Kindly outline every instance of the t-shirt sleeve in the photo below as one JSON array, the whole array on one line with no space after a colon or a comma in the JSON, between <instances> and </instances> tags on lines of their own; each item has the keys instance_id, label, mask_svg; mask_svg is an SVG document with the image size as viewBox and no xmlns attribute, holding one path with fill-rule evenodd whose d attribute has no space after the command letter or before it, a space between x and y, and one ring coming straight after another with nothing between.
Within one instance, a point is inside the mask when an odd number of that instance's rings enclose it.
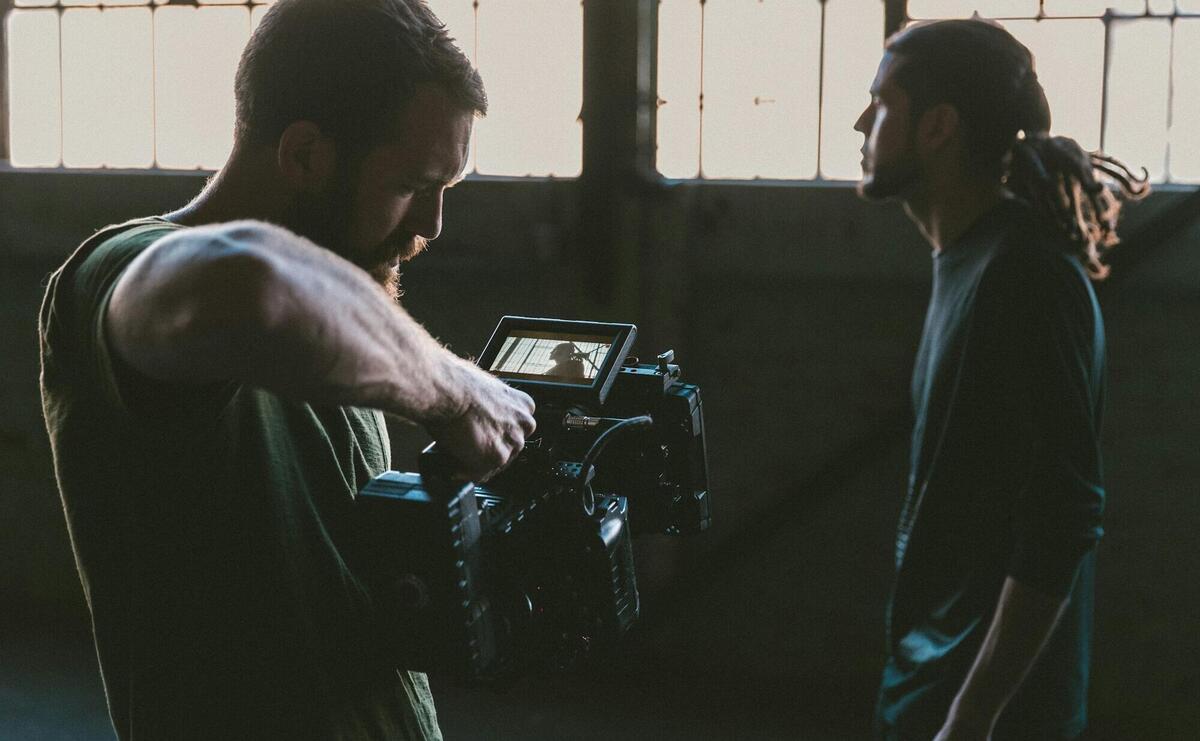
<instances>
[{"instance_id":1,"label":"t-shirt sleeve","mask_svg":"<svg viewBox=\"0 0 1200 741\"><path fill-rule=\"evenodd\" d=\"M979 312L981 336L990 338L983 362L992 366L998 394L1011 411L1015 446L1025 451L1030 468L1018 478L1025 483L1013 495L1010 517L1013 547L1007 571L1012 578L1049 595L1064 597L1071 592L1081 560L1101 537L1104 501L1099 446L1099 426L1104 367L1103 326L1098 307L1085 277L1065 256L1022 253L1002 257L989 269L980 286Z\"/></svg>"},{"instance_id":2,"label":"t-shirt sleeve","mask_svg":"<svg viewBox=\"0 0 1200 741\"><path fill-rule=\"evenodd\" d=\"M159 239L173 231L173 227L152 225L133 228L108 239L84 256L73 270L63 273L60 279L66 283L57 287L57 301L66 300L69 305L58 307L66 313L62 318L67 324L62 341L69 345L69 357L75 373L84 374L109 405L131 412L136 403L130 394L131 387L146 388L155 384L122 361L112 348L107 335L105 319L114 290L121 276L137 256Z\"/></svg>"}]
</instances>

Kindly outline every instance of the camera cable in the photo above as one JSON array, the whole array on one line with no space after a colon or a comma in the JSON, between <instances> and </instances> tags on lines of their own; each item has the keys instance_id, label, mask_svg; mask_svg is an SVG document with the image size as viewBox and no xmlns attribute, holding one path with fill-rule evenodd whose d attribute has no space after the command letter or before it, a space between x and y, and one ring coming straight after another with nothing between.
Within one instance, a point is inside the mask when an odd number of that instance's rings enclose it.
<instances>
[{"instance_id":1,"label":"camera cable","mask_svg":"<svg viewBox=\"0 0 1200 741\"><path fill-rule=\"evenodd\" d=\"M580 482L587 482L589 473L597 458L610 441L617 435L631 430L653 426L653 418L647 414L624 419L614 424L598 436L589 449L581 463L579 477Z\"/></svg>"}]
</instances>

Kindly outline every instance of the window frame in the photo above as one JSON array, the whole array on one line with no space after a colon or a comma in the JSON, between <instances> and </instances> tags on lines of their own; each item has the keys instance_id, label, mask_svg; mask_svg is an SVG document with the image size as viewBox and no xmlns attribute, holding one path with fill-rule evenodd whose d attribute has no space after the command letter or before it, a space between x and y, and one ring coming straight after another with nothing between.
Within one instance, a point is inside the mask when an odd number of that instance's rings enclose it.
<instances>
[{"instance_id":1,"label":"window frame","mask_svg":"<svg viewBox=\"0 0 1200 741\"><path fill-rule=\"evenodd\" d=\"M1106 134L1111 58L1111 29L1114 22L1153 18L1172 23L1179 18L1200 18L1200 13L1180 11L1177 5L1173 12L1168 14L1149 12L1149 0L1144 0L1145 11L1141 14L1114 13L1107 9L1103 15L1073 16L1046 15L1044 11L1045 0L1039 0L1037 16L997 16L994 21L1033 20L1039 22L1052 22L1063 20L1097 19L1104 23L1104 58L1102 64L1100 139L1099 149L1104 150ZM821 152L818 148L818 176L811 178L783 179L754 177L746 179L707 178L703 177L671 178L663 176L655 169L658 180L668 186L700 186L704 185L770 187L818 187L849 188L855 186L855 181L823 178L820 173ZM880 0L884 6L884 40L913 21L937 20L934 18L912 18L908 11L908 0ZM1153 183L1154 189L1160 191L1189 191L1200 189L1200 183L1184 182L1169 179ZM818 103L818 138L822 121L824 74L822 69L821 80L821 98ZM1166 177L1170 177L1170 154L1166 160ZM814 0L825 6L830 0ZM822 47L824 43L824 27L822 33ZM1173 76L1174 65L1172 60L1171 71ZM1168 97L1168 106L1174 98ZM706 0L695 0L701 4Z\"/></svg>"},{"instance_id":2,"label":"window frame","mask_svg":"<svg viewBox=\"0 0 1200 741\"><path fill-rule=\"evenodd\" d=\"M682 186L821 188L853 188L854 181L820 177L793 179L668 178L658 172L655 159L657 132L657 52L658 0L579 0L583 6L583 84L581 173L577 176L513 176L469 174L467 180L520 183L583 182L586 190L593 191L596 181L629 180L658 189ZM112 173L169 176L214 173L209 169L131 168L14 167L9 160L9 109L7 55L7 17L16 7L15 0L0 0L0 22L6 32L0 33L0 170L80 174ZM1112 21L1140 17L1106 12L1101 18L1105 24L1105 52L1101 112L1101 148L1104 142L1109 78L1109 35ZM907 0L880 0L884 7L883 40L910 21ZM1161 190L1192 190L1199 185L1168 180L1154 186ZM1168 19L1200 17L1177 10L1172 14L1139 16ZM169 0L164 4L198 6L198 0ZM1019 20L1045 20L1040 1L1038 16ZM255 8L253 0L238 4ZM51 6L61 14L64 6ZM626 60L613 66L613 59ZM829 0L811 0L825 5ZM632 33L612 33L623 29ZM819 99L818 112L824 101ZM823 96L824 73L821 82Z\"/></svg>"},{"instance_id":3,"label":"window frame","mask_svg":"<svg viewBox=\"0 0 1200 741\"><path fill-rule=\"evenodd\" d=\"M62 152L57 166L14 166L10 159L8 90L8 70L7 20L11 10L31 10L54 11L60 15L67 10L86 9L102 10L107 7L146 7L153 11L166 6L209 7L223 8L234 7L258 8L269 7L267 3L254 0L238 0L234 2L205 3L200 0L148 0L144 3L124 2L117 1L112 5L99 5L63 6L60 0L53 0L57 4L44 6L16 6L16 0L0 0L0 172L28 172L95 175L110 174L133 174L145 176L208 175L215 173L219 169L160 167L157 162L148 167L73 167L62 165ZM512 175L482 174L473 170L463 178L469 181L504 182L574 182L583 176L541 175ZM585 7L597 4L584 0L576 0ZM583 94L586 106L587 88L585 80ZM588 33L586 16L584 22L584 34Z\"/></svg>"}]
</instances>

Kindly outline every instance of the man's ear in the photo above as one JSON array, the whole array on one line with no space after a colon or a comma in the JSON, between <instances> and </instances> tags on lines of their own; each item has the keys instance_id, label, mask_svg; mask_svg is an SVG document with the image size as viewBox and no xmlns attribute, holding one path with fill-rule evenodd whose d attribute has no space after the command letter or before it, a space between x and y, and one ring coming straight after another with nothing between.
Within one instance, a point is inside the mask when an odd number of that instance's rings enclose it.
<instances>
[{"instance_id":1,"label":"man's ear","mask_svg":"<svg viewBox=\"0 0 1200 741\"><path fill-rule=\"evenodd\" d=\"M939 103L928 108L920 117L916 134L916 141L919 153L926 154L942 150L957 137L960 127L960 118L957 109L948 103Z\"/></svg>"},{"instance_id":2,"label":"man's ear","mask_svg":"<svg viewBox=\"0 0 1200 741\"><path fill-rule=\"evenodd\" d=\"M335 142L321 131L315 123L308 121L294 121L281 134L277 150L277 164L284 179L295 191L318 191L333 177L337 162L337 148Z\"/></svg>"}]
</instances>

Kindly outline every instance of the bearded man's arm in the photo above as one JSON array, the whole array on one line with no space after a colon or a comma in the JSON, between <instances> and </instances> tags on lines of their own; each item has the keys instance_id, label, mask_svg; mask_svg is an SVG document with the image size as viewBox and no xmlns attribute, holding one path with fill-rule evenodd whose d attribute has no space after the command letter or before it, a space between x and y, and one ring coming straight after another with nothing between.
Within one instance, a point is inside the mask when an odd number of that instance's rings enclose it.
<instances>
[{"instance_id":1,"label":"bearded man's arm","mask_svg":"<svg viewBox=\"0 0 1200 741\"><path fill-rule=\"evenodd\" d=\"M463 474L480 480L512 460L534 428L532 400L446 350L360 267L284 229L259 222L246 221L181 230L159 240L129 264L117 282L104 319L107 336L118 357L139 373L169 383L192 384L231 380L313 403L373 407L411 419L445 442L464 466Z\"/></svg>"}]
</instances>

